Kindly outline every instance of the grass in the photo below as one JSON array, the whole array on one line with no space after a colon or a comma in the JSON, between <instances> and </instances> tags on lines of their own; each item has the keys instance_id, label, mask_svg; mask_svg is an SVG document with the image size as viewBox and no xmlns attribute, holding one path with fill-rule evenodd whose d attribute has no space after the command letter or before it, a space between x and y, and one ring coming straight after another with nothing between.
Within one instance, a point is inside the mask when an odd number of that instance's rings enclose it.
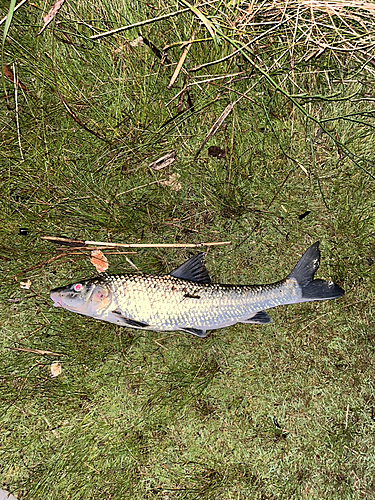
<instances>
[{"instance_id":1,"label":"grass","mask_svg":"<svg viewBox=\"0 0 375 500\"><path fill-rule=\"evenodd\" d=\"M1 95L0 188L2 197L0 263L3 278L0 293L0 486L22 499L247 499L371 499L374 489L374 422L375 418L374 365L374 154L372 10L350 3L332 3L329 12L320 4L247 4L215 2L199 8L204 20L185 4L107 1L66 3L54 21L39 37L35 36L49 7L39 2L27 4L14 13L4 48L4 60L25 87L6 80L7 96ZM95 273L86 255L69 252L59 259L57 249L39 238L45 234L100 241L164 243L231 240L233 245L210 250L206 261L214 281L233 283L270 282L285 276L312 241L321 240L322 260L318 276L333 280L345 289L347 295L338 301L291 306L270 311L275 322L268 326L239 325L211 333L204 341L181 333L167 334L123 329L51 307L49 289ZM128 257L144 272L167 273L189 256L188 250L140 250ZM195 34L182 72L170 91L167 86L182 52L181 44ZM89 37L147 20L186 8L182 13L95 40ZM177 160L159 173L149 170L148 164L174 149ZM236 103L217 132L195 156L207 134L229 103ZM109 255L111 272L132 270L124 254ZM181 189L176 191L157 182L178 173ZM215 158L207 153L212 144L226 150L226 158ZM59 360L62 374L51 379L50 364ZM141 35L150 43L136 46L129 44ZM19 287L27 278L33 282L29 292ZM154 46L168 57L162 63Z\"/></svg>"}]
</instances>

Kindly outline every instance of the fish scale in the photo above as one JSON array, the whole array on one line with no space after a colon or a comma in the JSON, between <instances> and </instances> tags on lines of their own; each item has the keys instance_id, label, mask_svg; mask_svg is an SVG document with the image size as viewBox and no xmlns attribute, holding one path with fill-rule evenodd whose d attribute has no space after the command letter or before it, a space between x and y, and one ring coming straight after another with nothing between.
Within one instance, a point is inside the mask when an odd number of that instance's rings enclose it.
<instances>
[{"instance_id":1,"label":"fish scale","mask_svg":"<svg viewBox=\"0 0 375 500\"><path fill-rule=\"evenodd\" d=\"M342 296L344 291L332 282L312 278L319 266L319 243L315 243L308 249L288 276L282 280L271 284L261 285L233 285L212 283L204 263L205 254L201 253L194 256L168 275L158 276L143 274L101 275L96 278L51 290L51 297L55 305L90 317L124 326L146 330L167 331L182 330L202 337L206 335L207 330L219 329L239 322L267 324L272 321L270 317L264 310L282 305L315 300L328 300Z\"/></svg>"}]
</instances>

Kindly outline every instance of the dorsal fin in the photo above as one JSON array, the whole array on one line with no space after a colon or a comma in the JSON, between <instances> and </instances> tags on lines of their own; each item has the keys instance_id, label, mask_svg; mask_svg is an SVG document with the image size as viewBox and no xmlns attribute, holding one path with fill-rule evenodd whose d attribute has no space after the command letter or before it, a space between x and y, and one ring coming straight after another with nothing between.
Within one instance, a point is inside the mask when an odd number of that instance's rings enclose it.
<instances>
[{"instance_id":1,"label":"dorsal fin","mask_svg":"<svg viewBox=\"0 0 375 500\"><path fill-rule=\"evenodd\" d=\"M171 272L170 275L175 277L181 279L197 282L210 284L212 282L204 263L205 253L201 252L195 255L185 262L180 266L176 269Z\"/></svg>"}]
</instances>

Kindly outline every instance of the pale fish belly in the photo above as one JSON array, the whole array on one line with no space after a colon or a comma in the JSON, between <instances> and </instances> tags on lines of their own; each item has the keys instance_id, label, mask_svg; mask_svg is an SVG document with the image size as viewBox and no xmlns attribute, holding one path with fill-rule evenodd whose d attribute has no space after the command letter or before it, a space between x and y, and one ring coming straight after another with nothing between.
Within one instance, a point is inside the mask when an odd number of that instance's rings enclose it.
<instances>
[{"instance_id":1,"label":"pale fish belly","mask_svg":"<svg viewBox=\"0 0 375 500\"><path fill-rule=\"evenodd\" d=\"M237 286L213 284L203 284L188 282L169 276L158 277L142 276L136 276L121 282L121 287L118 280L114 280L110 285L113 296L113 303L125 317L150 325L147 329L171 331L181 328L217 329L249 319L260 311L281 305L299 302L302 296L301 290L296 280L292 278L272 285L258 286Z\"/></svg>"}]
</instances>

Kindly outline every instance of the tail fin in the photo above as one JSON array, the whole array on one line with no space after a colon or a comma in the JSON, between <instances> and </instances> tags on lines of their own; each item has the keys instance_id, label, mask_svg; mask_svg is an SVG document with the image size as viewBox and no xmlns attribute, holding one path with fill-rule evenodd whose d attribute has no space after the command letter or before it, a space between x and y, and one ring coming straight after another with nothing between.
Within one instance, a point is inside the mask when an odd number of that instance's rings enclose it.
<instances>
[{"instance_id":1,"label":"tail fin","mask_svg":"<svg viewBox=\"0 0 375 500\"><path fill-rule=\"evenodd\" d=\"M292 271L288 276L288 278L294 278L302 288L302 298L300 302L320 300L326 300L338 298L344 295L344 290L340 287L332 282L319 279L314 280L314 275L319 267L320 259L319 242L316 242L306 251Z\"/></svg>"}]
</instances>

